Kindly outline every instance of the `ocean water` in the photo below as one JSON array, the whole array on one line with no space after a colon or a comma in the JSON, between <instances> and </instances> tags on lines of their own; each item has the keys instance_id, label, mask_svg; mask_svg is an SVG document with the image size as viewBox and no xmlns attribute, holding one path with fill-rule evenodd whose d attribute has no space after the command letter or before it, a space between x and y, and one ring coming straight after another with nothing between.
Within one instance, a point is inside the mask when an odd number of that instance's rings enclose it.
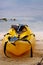
<instances>
[{"instance_id":1,"label":"ocean water","mask_svg":"<svg viewBox=\"0 0 43 65\"><path fill-rule=\"evenodd\" d=\"M43 21L37 19L31 18L26 17L28 18L25 17L25 18L22 17L20 18L20 17L15 20L15 21L8 19L10 20L6 21L0 20L0 32L6 32L10 29L11 25L18 24L27 24L33 32L36 32L43 31Z\"/></svg>"}]
</instances>

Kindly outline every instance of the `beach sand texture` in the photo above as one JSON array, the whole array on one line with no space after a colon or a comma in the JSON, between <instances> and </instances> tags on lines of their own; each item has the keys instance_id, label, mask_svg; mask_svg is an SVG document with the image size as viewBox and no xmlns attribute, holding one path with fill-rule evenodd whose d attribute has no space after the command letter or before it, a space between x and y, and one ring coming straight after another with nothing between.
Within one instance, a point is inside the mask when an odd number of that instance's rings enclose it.
<instances>
[{"instance_id":1,"label":"beach sand texture","mask_svg":"<svg viewBox=\"0 0 43 65\"><path fill-rule=\"evenodd\" d=\"M4 57L2 50L3 52L3 49L1 44L2 42L0 40L0 65L37 65L37 64L41 59L43 56L43 34L42 36L43 32L39 33L40 32L36 33L38 32L35 33L36 37L36 43L33 54L33 58L30 58L28 53L25 54L20 57L8 58L5 56ZM4 36L1 36L5 34L1 34L0 37L1 40L3 37ZM2 38L1 39L1 37L2 37ZM43 65L43 64L42 63L42 65Z\"/></svg>"}]
</instances>

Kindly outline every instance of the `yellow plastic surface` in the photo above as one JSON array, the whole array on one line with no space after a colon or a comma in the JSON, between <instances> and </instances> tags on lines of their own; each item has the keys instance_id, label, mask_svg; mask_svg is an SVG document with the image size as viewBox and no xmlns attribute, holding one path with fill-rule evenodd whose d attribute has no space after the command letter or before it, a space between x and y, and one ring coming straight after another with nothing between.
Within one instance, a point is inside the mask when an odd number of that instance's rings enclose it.
<instances>
[{"instance_id":1,"label":"yellow plastic surface","mask_svg":"<svg viewBox=\"0 0 43 65\"><path fill-rule=\"evenodd\" d=\"M30 43L26 42L28 41L17 40L15 43L13 42L15 45L15 46L12 44L11 43L8 39L9 36L12 37L16 36L17 37L18 37L18 33L14 32L16 31L11 29L13 28L10 29L8 33L12 34L10 35L7 35L3 38L2 43L3 47L6 41L8 41L6 48L6 52L7 51L13 54L14 55L19 56L24 53L28 51L30 51L31 46L32 44L32 48L34 48L35 41L35 37L32 35L29 34L33 34L31 30L29 30L31 29L26 26L27 29L28 30L22 33L20 33L20 38L19 39L23 38L24 36L28 35L27 40L28 40L32 43L31 44L30 46ZM29 37L29 35L30 35L30 36Z\"/></svg>"}]
</instances>

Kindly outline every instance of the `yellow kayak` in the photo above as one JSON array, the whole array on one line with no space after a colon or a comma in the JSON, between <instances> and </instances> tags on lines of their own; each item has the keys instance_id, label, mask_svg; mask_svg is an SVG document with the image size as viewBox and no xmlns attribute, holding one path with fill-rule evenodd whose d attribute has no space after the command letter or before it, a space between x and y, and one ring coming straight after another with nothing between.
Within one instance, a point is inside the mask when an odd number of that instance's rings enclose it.
<instances>
[{"instance_id":1,"label":"yellow kayak","mask_svg":"<svg viewBox=\"0 0 43 65\"><path fill-rule=\"evenodd\" d=\"M23 54L28 51L31 51L31 56L32 58L32 54L35 43L35 36L31 30L27 25L12 25L10 29L7 34L4 35L4 37L2 41L2 45L4 46L4 53L6 56L10 56L6 53L10 52L9 53L14 55L19 56Z\"/></svg>"}]
</instances>

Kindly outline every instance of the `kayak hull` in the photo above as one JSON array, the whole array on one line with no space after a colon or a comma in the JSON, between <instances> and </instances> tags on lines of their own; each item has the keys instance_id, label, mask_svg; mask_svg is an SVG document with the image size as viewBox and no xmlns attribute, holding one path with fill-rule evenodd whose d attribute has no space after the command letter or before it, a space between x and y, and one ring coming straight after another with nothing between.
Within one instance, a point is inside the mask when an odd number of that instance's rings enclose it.
<instances>
[{"instance_id":1,"label":"kayak hull","mask_svg":"<svg viewBox=\"0 0 43 65\"><path fill-rule=\"evenodd\" d=\"M28 50L28 53L31 49L32 47L32 51L33 51L35 44L35 37L31 30L30 29L30 28L26 27L28 26L25 26L27 30L28 31L23 32L19 34L15 32L15 30L11 28L9 32L7 32L9 33L5 35L2 41L2 44L4 48L4 53L6 54L7 53L8 54L8 52L14 55L19 56L27 52ZM15 36L19 39L14 41L13 42L9 41L9 39L7 38L12 37L10 38L14 37ZM5 44L7 42L6 46L5 48ZM18 37L19 35L19 38ZM25 39L25 40L24 41L24 39ZM10 55L8 55L8 56L9 56Z\"/></svg>"}]
</instances>

